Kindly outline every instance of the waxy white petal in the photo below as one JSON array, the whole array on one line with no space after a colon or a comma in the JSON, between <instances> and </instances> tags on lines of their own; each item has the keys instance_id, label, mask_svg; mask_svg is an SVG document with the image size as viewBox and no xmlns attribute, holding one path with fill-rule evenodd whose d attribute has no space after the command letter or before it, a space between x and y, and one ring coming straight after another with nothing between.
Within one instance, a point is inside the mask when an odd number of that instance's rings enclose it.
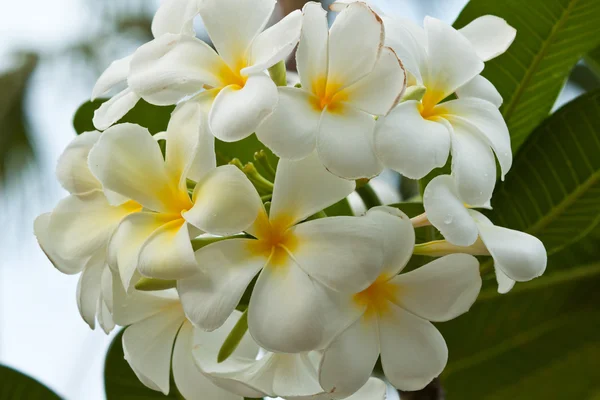
<instances>
[{"instance_id":1,"label":"waxy white petal","mask_svg":"<svg viewBox=\"0 0 600 400\"><path fill-rule=\"evenodd\" d=\"M126 88L102 104L99 108L94 111L93 123L96 128L100 130L105 130L120 120L132 109L133 109L140 99L140 96L134 92L130 88Z\"/></svg>"},{"instance_id":2,"label":"waxy white petal","mask_svg":"<svg viewBox=\"0 0 600 400\"><path fill-rule=\"evenodd\" d=\"M263 121L256 131L259 140L269 147L275 154L282 158L296 160L306 157L315 149L317 135L321 112L314 104L319 100L308 92L302 89L291 87L282 87L278 89L279 97L278 104L272 114Z\"/></svg>"},{"instance_id":3,"label":"waxy white petal","mask_svg":"<svg viewBox=\"0 0 600 400\"><path fill-rule=\"evenodd\" d=\"M233 165L225 165L214 169L207 174L196 185L193 196L193 206L190 210L183 213L183 217L194 226L206 232L217 235L229 235L243 231L253 223L262 207L262 203L256 190L245 174Z\"/></svg>"},{"instance_id":4,"label":"waxy white petal","mask_svg":"<svg viewBox=\"0 0 600 400\"><path fill-rule=\"evenodd\" d=\"M359 217L330 217L309 221L295 226L292 230L298 241L297 248L293 250L293 256L300 267L314 279L335 290L351 293L356 293L366 288L380 275L384 257L383 245L381 239L384 231L373 218Z\"/></svg>"},{"instance_id":5,"label":"waxy white petal","mask_svg":"<svg viewBox=\"0 0 600 400\"><path fill-rule=\"evenodd\" d=\"M301 10L296 10L286 16L280 21L263 32L258 35L253 41L249 50L250 54L248 62L249 66L240 70L243 75L249 75L261 72L267 69L288 57L298 43L300 36L302 26L303 16Z\"/></svg>"},{"instance_id":6,"label":"waxy white petal","mask_svg":"<svg viewBox=\"0 0 600 400\"><path fill-rule=\"evenodd\" d=\"M412 78L412 84L423 84L423 74L426 74L428 69L427 65L428 59L426 48L427 43L423 28L416 26L414 27L402 18L383 17L386 36L385 45L390 47L394 50L409 74ZM416 31L420 35L414 35ZM422 42L418 39L422 37Z\"/></svg>"},{"instance_id":7,"label":"waxy white petal","mask_svg":"<svg viewBox=\"0 0 600 400\"><path fill-rule=\"evenodd\" d=\"M252 253L251 244L256 241L250 239L232 239L212 244L197 251L196 259L201 271L196 275L190 278L179 280L177 287L186 315L196 326L208 331L213 331L223 325L236 307L249 284L256 275L267 263L267 258Z\"/></svg>"},{"instance_id":8,"label":"waxy white petal","mask_svg":"<svg viewBox=\"0 0 600 400\"><path fill-rule=\"evenodd\" d=\"M418 109L418 101L407 101L400 104L391 111L389 115L378 119L375 134L375 147L377 154L385 166L399 172L410 179L418 179L422 178L435 168L445 166L450 150L450 133L447 126L441 119L433 120L423 119Z\"/></svg>"},{"instance_id":9,"label":"waxy white petal","mask_svg":"<svg viewBox=\"0 0 600 400\"><path fill-rule=\"evenodd\" d=\"M377 63L385 37L382 19L365 4L361 2L357 2L350 5L337 16L330 30L329 47L329 63L327 79L328 85L335 85L342 89L351 85L372 71ZM360 29L355 28L360 25Z\"/></svg>"},{"instance_id":10,"label":"waxy white petal","mask_svg":"<svg viewBox=\"0 0 600 400\"><path fill-rule=\"evenodd\" d=\"M164 225L152 233L143 245L140 250L138 261L138 271L144 276L158 279L175 280L192 276L199 270L194 256L194 252L191 243L191 237L197 236L191 232L195 230L183 219L178 219Z\"/></svg>"},{"instance_id":11,"label":"waxy white petal","mask_svg":"<svg viewBox=\"0 0 600 400\"><path fill-rule=\"evenodd\" d=\"M395 52L388 47L384 47L374 68L369 74L352 85L346 88L343 92L348 98L346 102L359 109L371 114L382 116L387 114L398 102L404 90L406 82L406 75L401 62Z\"/></svg>"},{"instance_id":12,"label":"waxy white petal","mask_svg":"<svg viewBox=\"0 0 600 400\"><path fill-rule=\"evenodd\" d=\"M385 375L392 385L401 390L414 391L422 389L443 371L448 359L448 349L442 336L432 323L391 304L389 314L379 320L379 334L381 350L381 361Z\"/></svg>"},{"instance_id":13,"label":"waxy white petal","mask_svg":"<svg viewBox=\"0 0 600 400\"><path fill-rule=\"evenodd\" d=\"M380 353L377 323L365 320L361 317L336 338L325 350L319 368L319 381L325 391L346 394L354 393L367 383L372 373Z\"/></svg>"},{"instance_id":14,"label":"waxy white petal","mask_svg":"<svg viewBox=\"0 0 600 400\"><path fill-rule=\"evenodd\" d=\"M314 153L299 161L291 161L283 159L279 161L277 172L275 180L270 212L270 219L275 220L282 218L290 219L289 226L297 223L343 199L353 192L356 186L354 182L339 178L331 174L323 167L316 154Z\"/></svg>"},{"instance_id":15,"label":"waxy white petal","mask_svg":"<svg viewBox=\"0 0 600 400\"><path fill-rule=\"evenodd\" d=\"M316 94L315 85L322 79L327 77L328 65L328 56L329 30L327 18L327 14L320 4L313 2L307 2L303 9L304 16L301 37L296 55L297 68L300 78L302 86L306 90Z\"/></svg>"},{"instance_id":16,"label":"waxy white petal","mask_svg":"<svg viewBox=\"0 0 600 400\"><path fill-rule=\"evenodd\" d=\"M168 33L175 34L183 34L191 36L195 35L193 24L194 20L199 11L199 0L164 0L153 18L151 27L154 38L156 38Z\"/></svg>"},{"instance_id":17,"label":"waxy white petal","mask_svg":"<svg viewBox=\"0 0 600 400\"><path fill-rule=\"evenodd\" d=\"M387 387L385 383L379 379L375 378L370 378L366 384L358 391L354 394L345 400L385 400L387 397Z\"/></svg>"},{"instance_id":18,"label":"waxy white petal","mask_svg":"<svg viewBox=\"0 0 600 400\"><path fill-rule=\"evenodd\" d=\"M375 154L373 140L375 121L373 116L344 104L343 109L332 112L325 109L321 118L317 140L317 150L322 163L332 174L348 179L370 178L377 175L382 171L383 167Z\"/></svg>"},{"instance_id":19,"label":"waxy white petal","mask_svg":"<svg viewBox=\"0 0 600 400\"><path fill-rule=\"evenodd\" d=\"M431 180L425 189L423 199L424 206L428 219L442 234L448 242L460 246L470 246L477 240L478 234L478 229L476 225L460 197L453 178L448 175L441 175Z\"/></svg>"},{"instance_id":20,"label":"waxy white petal","mask_svg":"<svg viewBox=\"0 0 600 400\"><path fill-rule=\"evenodd\" d=\"M510 47L516 36L516 29L509 25L504 19L491 15L484 15L474 20L458 31L468 39L480 58L485 62L502 54Z\"/></svg>"},{"instance_id":21,"label":"waxy white petal","mask_svg":"<svg viewBox=\"0 0 600 400\"><path fill-rule=\"evenodd\" d=\"M425 86L430 90L435 91L440 101L455 92L458 88L471 80L483 70L484 65L466 38L453 28L441 21L431 17L426 17L424 23L428 41L429 70L428 75L423 77Z\"/></svg>"},{"instance_id":22,"label":"waxy white petal","mask_svg":"<svg viewBox=\"0 0 600 400\"><path fill-rule=\"evenodd\" d=\"M274 110L278 101L278 95L277 88L269 76L263 74L249 76L243 88L233 85L225 87L217 96L209 115L209 126L215 137L226 142L238 141L252 134L260 125Z\"/></svg>"},{"instance_id":23,"label":"waxy white petal","mask_svg":"<svg viewBox=\"0 0 600 400\"><path fill-rule=\"evenodd\" d=\"M479 263L475 257L465 254L453 254L435 260L415 270L396 276L391 282L397 287L400 294L397 299L396 304L411 313L430 321L441 322L455 318L468 311L475 301L481 288L482 283L479 271Z\"/></svg>"},{"instance_id":24,"label":"waxy white petal","mask_svg":"<svg viewBox=\"0 0 600 400\"><path fill-rule=\"evenodd\" d=\"M498 285L498 293L503 294L510 292L516 283L517 282L511 279L499 268L495 268L495 272L496 278Z\"/></svg>"},{"instance_id":25,"label":"waxy white petal","mask_svg":"<svg viewBox=\"0 0 600 400\"><path fill-rule=\"evenodd\" d=\"M470 98L479 98L488 101L498 108L502 105L503 101L502 97L494 85L488 80L480 75L478 75L470 81L456 90L457 97L461 99Z\"/></svg>"},{"instance_id":26,"label":"waxy white petal","mask_svg":"<svg viewBox=\"0 0 600 400\"><path fill-rule=\"evenodd\" d=\"M92 91L92 101L101 96L107 93L115 86L126 81L130 68L130 64L133 57L132 55L113 61L105 71L101 75L98 79Z\"/></svg>"},{"instance_id":27,"label":"waxy white petal","mask_svg":"<svg viewBox=\"0 0 600 400\"><path fill-rule=\"evenodd\" d=\"M201 0L199 5L202 18L208 33L219 54L232 68L238 66L245 61L244 57L246 56L252 42L264 28L268 22L275 7L277 0Z\"/></svg>"},{"instance_id":28,"label":"waxy white petal","mask_svg":"<svg viewBox=\"0 0 600 400\"><path fill-rule=\"evenodd\" d=\"M82 271L89 257L66 259L59 256L55 251L54 238L48 228L50 223L51 213L45 213L37 217L34 222L34 233L39 245L53 265L62 273L70 275L76 274Z\"/></svg>"},{"instance_id":29,"label":"waxy white petal","mask_svg":"<svg viewBox=\"0 0 600 400\"><path fill-rule=\"evenodd\" d=\"M89 170L87 161L90 150L98 140L100 136L100 132L96 131L85 132L75 137L61 155L57 163L56 174L59 181L63 188L73 194L83 194L95 190L102 189L102 185L92 174Z\"/></svg>"},{"instance_id":30,"label":"waxy white petal","mask_svg":"<svg viewBox=\"0 0 600 400\"><path fill-rule=\"evenodd\" d=\"M91 330L95 329L96 316L101 289L101 279L103 272L106 267L105 260L105 253L102 249L94 254L87 262L79 279L77 286L77 306L80 314Z\"/></svg>"},{"instance_id":31,"label":"waxy white petal","mask_svg":"<svg viewBox=\"0 0 600 400\"><path fill-rule=\"evenodd\" d=\"M450 121L453 129L452 140L452 172L460 198L463 202L471 206L477 206L485 204L491 198L496 180L496 163L494 155L488 144L479 134L479 129L464 119L453 117Z\"/></svg>"},{"instance_id":32,"label":"waxy white petal","mask_svg":"<svg viewBox=\"0 0 600 400\"><path fill-rule=\"evenodd\" d=\"M222 74L228 72L229 68L219 55L209 46L204 42L194 37L183 35L165 34L156 39L141 46L134 54L128 79L129 86L144 99L152 104L163 105L175 104L185 97L197 93L206 85L213 87L220 87L224 84Z\"/></svg>"}]
</instances>

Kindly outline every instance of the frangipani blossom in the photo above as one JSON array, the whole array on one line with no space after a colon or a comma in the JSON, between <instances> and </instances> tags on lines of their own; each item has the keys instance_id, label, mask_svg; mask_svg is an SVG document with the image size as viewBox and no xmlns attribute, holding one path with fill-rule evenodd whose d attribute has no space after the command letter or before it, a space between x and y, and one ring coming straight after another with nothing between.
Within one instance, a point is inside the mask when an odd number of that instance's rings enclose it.
<instances>
[{"instance_id":1,"label":"frangipani blossom","mask_svg":"<svg viewBox=\"0 0 600 400\"><path fill-rule=\"evenodd\" d=\"M119 325L127 326L122 338L122 342L125 358L136 375L142 383L151 389L169 395L171 370L177 389L186 400L243 400L243 397L224 390L216 386L202 374L196 366L192 355L194 328L186 318L176 293L174 290L155 292L140 292L133 290L128 296L124 291L121 282L115 282L114 307L114 319ZM224 340L227 332L212 333L204 335L217 335L215 342ZM238 314L234 314L227 325L232 327ZM114 280L119 280L117 275Z\"/></svg>"},{"instance_id":2,"label":"frangipani blossom","mask_svg":"<svg viewBox=\"0 0 600 400\"><path fill-rule=\"evenodd\" d=\"M133 199L144 207L143 211L127 217L119 225L109 244L109 264L119 269L123 283L129 288L136 270L145 276L161 279L176 279L192 275L198 270L190 240L203 231L220 235L240 232L252 223L260 206L260 200L255 198L255 189L243 173L232 165L215 168L214 140L204 127L202 105L191 101L181 105L174 111L166 133L167 142L165 159L158 143L145 128L131 124L116 125L105 131L90 153L89 160L90 169L106 189L119 195L111 199L118 204L124 198ZM188 178L196 182L192 197L188 192L187 182Z\"/></svg>"},{"instance_id":3,"label":"frangipani blossom","mask_svg":"<svg viewBox=\"0 0 600 400\"><path fill-rule=\"evenodd\" d=\"M402 64L392 49L382 46L385 36L381 20L368 6L360 2L352 4L339 15L329 31L325 10L318 3L308 2L304 8L304 20L301 38L296 57L302 87L279 87L279 103L275 111L257 130L258 138L282 158L293 159L303 159L316 148L321 161L329 171L341 177L349 179L372 177L381 172L382 167L373 149L374 116L385 116L399 100L405 86L406 77Z\"/></svg>"},{"instance_id":4,"label":"frangipani blossom","mask_svg":"<svg viewBox=\"0 0 600 400\"><path fill-rule=\"evenodd\" d=\"M426 17L423 29L405 22L387 19L386 30L388 43L398 54L403 61L414 85L421 85L426 90L421 100L407 100L401 103L386 117L378 119L375 137L375 148L384 165L397 171L410 178L422 178L434 168L443 166L452 153L452 173L455 177L461 195L470 205L482 205L490 199L496 180L496 157L500 165L503 177L512 165L510 138L506 124L497 107L501 100L494 87L479 75L484 66L480 53L464 35L450 26L434 18ZM490 54L499 52L496 47L498 43L490 42ZM458 95L457 99L444 101L453 94Z\"/></svg>"},{"instance_id":5,"label":"frangipani blossom","mask_svg":"<svg viewBox=\"0 0 600 400\"><path fill-rule=\"evenodd\" d=\"M98 80L92 92L92 101L106 94L116 87L126 85L124 89L105 102L95 111L93 121L95 128L102 130L107 129L118 121L137 104L141 97L127 85L127 80L133 55L115 61L105 70ZM166 0L161 5L152 21L152 32L155 38L168 34L180 34L194 37L195 33L193 27L193 19L198 13L198 0Z\"/></svg>"},{"instance_id":6,"label":"frangipani blossom","mask_svg":"<svg viewBox=\"0 0 600 400\"><path fill-rule=\"evenodd\" d=\"M522 282L531 280L542 275L546 269L547 259L547 254L543 243L535 237L526 233L497 226L481 213L465 206L452 176L444 175L435 178L429 183L424 192L424 205L427 218L431 224L439 230L448 242L457 246L447 246L443 243L435 242L422 248L423 252L438 255L448 252L467 252L476 255L489 255L493 257L500 293L506 293L511 290L516 281Z\"/></svg>"},{"instance_id":7,"label":"frangipani blossom","mask_svg":"<svg viewBox=\"0 0 600 400\"><path fill-rule=\"evenodd\" d=\"M279 397L289 400L323 400L338 399L359 400L385 400L386 385L378 379L372 378L356 392L344 392L342 388L336 388L335 393L327 393L320 385L318 379L318 368L322 355L316 351L305 353L289 354L283 353L261 352L259 348L251 339L250 335L245 335L235 353L222 363L217 362L218 353L223 341L223 334L216 334L222 332L227 333L227 328L231 329L230 318L222 328L210 334L196 330L194 338L193 357L199 369L203 371L209 379L218 386L247 398ZM221 341L217 340L221 335Z\"/></svg>"},{"instance_id":8,"label":"frangipani blossom","mask_svg":"<svg viewBox=\"0 0 600 400\"><path fill-rule=\"evenodd\" d=\"M368 267L378 264L382 257L380 228L367 217L331 217L305 221L309 217L346 197L355 189L355 183L336 177L325 170L316 154L299 161L280 160L275 179L270 215L263 209L257 213L256 222L245 231L255 238L226 240L209 245L197 251L196 259L203 272L194 277L178 281L178 290L188 317L196 325L207 330L213 330L221 326L237 305L250 282L260 272L249 303L249 331L259 345L267 350L292 353L314 350L328 340L329 325L335 323L336 314L331 299L331 290L354 293L364 289L376 278L378 271Z\"/></svg>"},{"instance_id":9,"label":"frangipani blossom","mask_svg":"<svg viewBox=\"0 0 600 400\"><path fill-rule=\"evenodd\" d=\"M278 23L264 31L276 4L276 0L203 0L198 2L198 9L210 37L216 48L216 52L206 43L190 35L167 33L140 47L133 56L128 82L130 87L145 100L153 104L162 105L174 104L205 89L209 89L214 98L209 115L209 128L217 138L226 141L235 141L249 136L267 116L271 114L277 103L277 90L275 84L264 71L287 57L297 44L302 23L302 13L298 11L291 13Z\"/></svg>"},{"instance_id":10,"label":"frangipani blossom","mask_svg":"<svg viewBox=\"0 0 600 400\"><path fill-rule=\"evenodd\" d=\"M96 317L104 330L109 332L114 325L107 310L106 299L101 290L102 282L108 282L105 276L108 272L106 264L106 246L112 234L122 219L131 214L141 210L141 205L129 200L118 206L111 205L102 189L102 185L91 173L87 165L88 154L101 135L98 131L84 133L74 138L59 158L56 171L59 182L71 194L58 203L52 213L42 214L35 221L34 230L40 246L57 269L66 274L74 274L81 273L77 289L77 302L80 313L87 324L94 330ZM110 283L106 286L110 293Z\"/></svg>"},{"instance_id":11,"label":"frangipani blossom","mask_svg":"<svg viewBox=\"0 0 600 400\"><path fill-rule=\"evenodd\" d=\"M411 257L415 239L414 230L407 216L397 210L386 207L370 209L367 216L378 221L387 233L385 242L386 254L381 274L372 285L360 293L346 297L345 304L348 313L354 313L353 322L325 349L320 368L320 383L324 389L329 390L337 387L357 389L367 381L380 354L384 373L390 382L399 389L412 391L421 389L442 372L446 364L448 352L443 337L430 321L440 322L452 319L466 312L475 301L481 287L478 262L474 257L464 254L457 254L444 257L410 272L398 275Z\"/></svg>"}]
</instances>

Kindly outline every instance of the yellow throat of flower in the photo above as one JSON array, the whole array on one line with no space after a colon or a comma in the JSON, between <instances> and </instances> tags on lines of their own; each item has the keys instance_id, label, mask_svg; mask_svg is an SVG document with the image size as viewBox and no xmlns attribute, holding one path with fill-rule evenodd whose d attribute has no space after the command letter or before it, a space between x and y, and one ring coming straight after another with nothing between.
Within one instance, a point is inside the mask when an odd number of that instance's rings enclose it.
<instances>
[{"instance_id":1,"label":"yellow throat of flower","mask_svg":"<svg viewBox=\"0 0 600 400\"><path fill-rule=\"evenodd\" d=\"M399 294L398 287L390 281L391 277L385 274L382 274L368 288L354 295L353 300L356 305L361 308L366 307L365 316L368 319L376 316L380 316L388 313L392 304L397 301Z\"/></svg>"},{"instance_id":2,"label":"yellow throat of flower","mask_svg":"<svg viewBox=\"0 0 600 400\"><path fill-rule=\"evenodd\" d=\"M344 90L340 90L343 86L342 82L336 82L335 80L329 79L325 76L321 76L312 82L312 91L315 96L312 105L316 110L321 111L327 108L328 111L334 113L340 113L344 111L343 102L348 101L348 95Z\"/></svg>"},{"instance_id":3,"label":"yellow throat of flower","mask_svg":"<svg viewBox=\"0 0 600 400\"><path fill-rule=\"evenodd\" d=\"M445 110L441 107L437 106L444 98L444 93L433 90L427 90L421 101L419 105L419 111L421 115L424 119L434 119L444 114Z\"/></svg>"},{"instance_id":4,"label":"yellow throat of flower","mask_svg":"<svg viewBox=\"0 0 600 400\"><path fill-rule=\"evenodd\" d=\"M292 252L298 247L299 241L296 235L289 228L294 219L290 216L284 215L270 221L265 212L261 211L254 225L254 233L257 239L250 244L250 252L255 255L259 255L270 259L270 265L275 266L283 266L288 256L287 253Z\"/></svg>"}]
</instances>

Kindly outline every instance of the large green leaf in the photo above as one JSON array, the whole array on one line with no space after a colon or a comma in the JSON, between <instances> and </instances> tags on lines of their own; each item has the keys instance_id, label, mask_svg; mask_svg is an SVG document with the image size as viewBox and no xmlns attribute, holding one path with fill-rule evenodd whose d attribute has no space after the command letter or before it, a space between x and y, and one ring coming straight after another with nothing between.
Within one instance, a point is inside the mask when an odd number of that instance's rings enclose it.
<instances>
[{"instance_id":1,"label":"large green leaf","mask_svg":"<svg viewBox=\"0 0 600 400\"><path fill-rule=\"evenodd\" d=\"M533 234L543 241L549 253L572 265L596 260L600 254L600 90L580 97L562 108L537 129L519 154L505 182L497 187L492 203L494 210L490 217L501 225ZM578 250L574 252L568 248L575 245Z\"/></svg>"},{"instance_id":2,"label":"large green leaf","mask_svg":"<svg viewBox=\"0 0 600 400\"><path fill-rule=\"evenodd\" d=\"M168 397L159 392L150 389L141 383L125 359L122 344L122 337L124 329L113 339L106 357L104 374L105 386L105 391L107 400L162 399L181 399L177 392L173 383L171 385L171 391Z\"/></svg>"},{"instance_id":3,"label":"large green leaf","mask_svg":"<svg viewBox=\"0 0 600 400\"><path fill-rule=\"evenodd\" d=\"M483 75L496 85L505 100L501 110L507 122L512 138L513 150L517 149L538 124L548 115L573 66L587 53L600 44L600 0L470 0L454 25L459 28L464 26L477 17L488 14L496 15L505 19L517 30L517 38L507 53L487 63Z\"/></svg>"},{"instance_id":4,"label":"large green leaf","mask_svg":"<svg viewBox=\"0 0 600 400\"><path fill-rule=\"evenodd\" d=\"M20 399L35 400L39 399L42 400L60 400L60 397L48 388L32 378L6 366L0 366L0 399L5 400L22 400Z\"/></svg>"}]
</instances>

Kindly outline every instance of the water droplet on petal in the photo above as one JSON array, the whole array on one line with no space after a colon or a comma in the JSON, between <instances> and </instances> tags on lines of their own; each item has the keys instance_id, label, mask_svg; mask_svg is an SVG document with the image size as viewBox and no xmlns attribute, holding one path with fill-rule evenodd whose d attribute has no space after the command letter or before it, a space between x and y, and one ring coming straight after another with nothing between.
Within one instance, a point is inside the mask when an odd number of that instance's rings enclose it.
<instances>
[{"instance_id":1,"label":"water droplet on petal","mask_svg":"<svg viewBox=\"0 0 600 400\"><path fill-rule=\"evenodd\" d=\"M453 219L453 216L449 214L445 217L444 222L446 224L448 224L452 223Z\"/></svg>"}]
</instances>

